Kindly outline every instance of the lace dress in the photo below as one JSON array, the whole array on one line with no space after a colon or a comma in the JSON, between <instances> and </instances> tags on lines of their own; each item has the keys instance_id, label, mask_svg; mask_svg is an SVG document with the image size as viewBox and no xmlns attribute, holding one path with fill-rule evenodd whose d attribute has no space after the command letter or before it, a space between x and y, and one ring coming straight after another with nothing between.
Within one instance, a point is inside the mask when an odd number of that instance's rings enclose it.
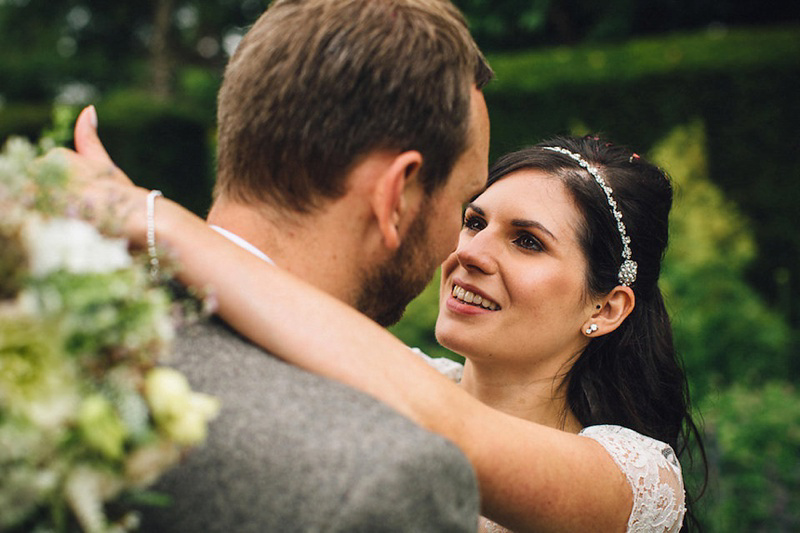
<instances>
[{"instance_id":1,"label":"lace dress","mask_svg":"<svg viewBox=\"0 0 800 533\"><path fill-rule=\"evenodd\" d=\"M685 496L681 468L673 449L667 444L645 436L625 427L610 425L598 425L584 428L579 435L595 440L603 446L627 478L633 492L633 504L627 527L628 533L650 532L671 533L680 531L685 511ZM418 350L412 350L432 366L454 381L460 381L462 366L456 362L444 359L433 359ZM507 529L486 519L481 519L481 530L490 533L510 533Z\"/></svg>"}]
</instances>

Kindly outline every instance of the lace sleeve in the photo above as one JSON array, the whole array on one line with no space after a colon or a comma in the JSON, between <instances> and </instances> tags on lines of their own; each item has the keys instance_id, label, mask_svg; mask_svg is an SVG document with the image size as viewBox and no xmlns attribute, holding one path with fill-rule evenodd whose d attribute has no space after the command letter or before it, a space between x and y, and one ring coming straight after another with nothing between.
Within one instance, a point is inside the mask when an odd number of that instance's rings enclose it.
<instances>
[{"instance_id":1,"label":"lace sleeve","mask_svg":"<svg viewBox=\"0 0 800 533\"><path fill-rule=\"evenodd\" d=\"M457 383L460 382L463 372L463 365L455 361L442 357L432 358L423 352L418 348L414 347L410 348L413 353L424 360L429 365L452 381Z\"/></svg>"},{"instance_id":2,"label":"lace sleeve","mask_svg":"<svg viewBox=\"0 0 800 533\"><path fill-rule=\"evenodd\" d=\"M625 475L631 485L633 496L633 504L627 527L627 532L657 532L672 533L680 530L685 512L685 496L681 468L674 451L669 445L620 426L601 425L586 427L580 434L598 441L605 448Z\"/></svg>"}]
</instances>

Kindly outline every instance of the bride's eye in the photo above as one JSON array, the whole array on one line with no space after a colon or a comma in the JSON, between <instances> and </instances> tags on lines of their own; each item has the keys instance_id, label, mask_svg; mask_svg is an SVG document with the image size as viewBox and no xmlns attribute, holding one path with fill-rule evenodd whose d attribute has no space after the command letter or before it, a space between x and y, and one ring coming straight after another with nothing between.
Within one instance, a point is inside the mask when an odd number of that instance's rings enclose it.
<instances>
[{"instance_id":1,"label":"bride's eye","mask_svg":"<svg viewBox=\"0 0 800 533\"><path fill-rule=\"evenodd\" d=\"M468 214L464 216L463 224L463 228L474 231L479 231L483 229L486 225L485 221L480 217L473 215Z\"/></svg>"},{"instance_id":2,"label":"bride's eye","mask_svg":"<svg viewBox=\"0 0 800 533\"><path fill-rule=\"evenodd\" d=\"M518 246L526 250L535 251L542 251L543 249L542 243L535 237L529 233L525 232L520 234L519 234L513 242Z\"/></svg>"}]
</instances>

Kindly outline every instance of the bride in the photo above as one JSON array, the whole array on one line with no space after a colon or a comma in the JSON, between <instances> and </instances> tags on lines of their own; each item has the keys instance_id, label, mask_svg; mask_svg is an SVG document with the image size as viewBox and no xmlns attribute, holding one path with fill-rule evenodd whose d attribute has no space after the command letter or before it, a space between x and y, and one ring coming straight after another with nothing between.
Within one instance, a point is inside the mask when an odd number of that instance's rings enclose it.
<instances>
[{"instance_id":1,"label":"bride","mask_svg":"<svg viewBox=\"0 0 800 533\"><path fill-rule=\"evenodd\" d=\"M189 286L212 287L219 300L218 313L244 336L290 362L372 394L427 429L453 440L471 461L477 473L482 497L481 531L680 531L687 506L679 456L698 432L692 420L685 377L673 346L670 323L657 282L666 245L672 190L666 174L633 152L594 138L560 138L504 156L492 167L487 187L466 206L458 247L442 265L440 306L435 335L442 345L466 357L465 366L419 357L380 326L339 301L230 243L177 204L161 197L152 211L155 194L136 187L120 172L104 173L113 177L91 179L92 169L108 168L110 160L92 132L78 144L84 157L69 153L75 168L73 184L88 202L114 204L127 215L123 229L135 246L153 245L153 239L171 250L183 267L178 277ZM430 366L448 366L445 377ZM216 260L206 261L211 249Z\"/></svg>"}]
</instances>

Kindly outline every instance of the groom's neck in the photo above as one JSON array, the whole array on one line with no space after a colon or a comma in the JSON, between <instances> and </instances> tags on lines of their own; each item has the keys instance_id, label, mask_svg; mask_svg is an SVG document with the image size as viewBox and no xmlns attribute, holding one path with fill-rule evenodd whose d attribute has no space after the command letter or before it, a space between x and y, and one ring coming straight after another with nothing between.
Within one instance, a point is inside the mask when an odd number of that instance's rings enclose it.
<instances>
[{"instance_id":1,"label":"groom's neck","mask_svg":"<svg viewBox=\"0 0 800 533\"><path fill-rule=\"evenodd\" d=\"M355 259L359 251L353 240L354 235L341 225L336 211L323 210L308 214L291 214L266 206L252 206L225 200L217 200L210 210L207 223L221 227L237 235L264 253L280 267L353 306L357 296L361 270Z\"/></svg>"}]
</instances>

